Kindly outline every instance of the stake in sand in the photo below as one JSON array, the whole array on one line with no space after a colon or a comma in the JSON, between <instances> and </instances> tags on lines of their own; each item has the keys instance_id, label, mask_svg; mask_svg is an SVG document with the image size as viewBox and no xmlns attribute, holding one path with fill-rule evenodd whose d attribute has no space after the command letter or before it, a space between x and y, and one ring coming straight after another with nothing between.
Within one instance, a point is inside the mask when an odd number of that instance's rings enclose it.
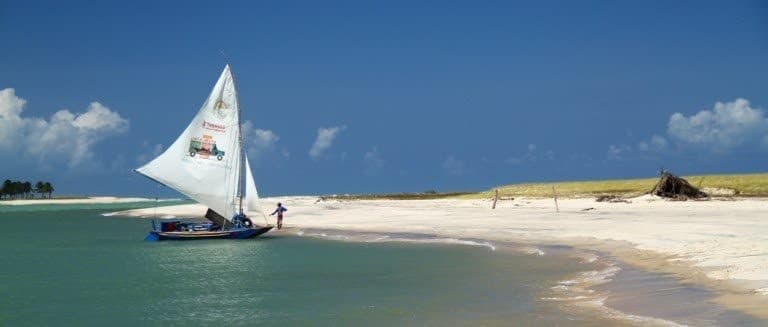
<instances>
[{"instance_id":1,"label":"stake in sand","mask_svg":"<svg viewBox=\"0 0 768 327\"><path fill-rule=\"evenodd\" d=\"M552 187L552 190L554 201L556 208L556 212L559 213L559 208L557 199L557 195L556 190L554 184Z\"/></svg>"}]
</instances>

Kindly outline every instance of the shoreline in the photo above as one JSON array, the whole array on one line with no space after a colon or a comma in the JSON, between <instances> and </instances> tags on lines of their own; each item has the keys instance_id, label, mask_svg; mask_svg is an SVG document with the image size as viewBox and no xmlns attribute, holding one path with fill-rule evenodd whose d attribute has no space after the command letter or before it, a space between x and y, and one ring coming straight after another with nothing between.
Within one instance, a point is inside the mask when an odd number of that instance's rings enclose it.
<instances>
[{"instance_id":1,"label":"shoreline","mask_svg":"<svg viewBox=\"0 0 768 327\"><path fill-rule=\"evenodd\" d=\"M479 239L448 238L438 235L433 235L406 233L390 233L355 231L328 229L306 229L299 227L286 227L281 231L277 231L277 235L291 235L343 242L376 243L409 243L422 245L467 246L504 254L520 255L546 258L557 261L566 260L584 265L584 269L550 286L548 290L538 294L538 301L554 304L564 312L590 317L620 321L632 324L668 326L685 326L671 320L673 317L658 317L651 315L640 315L626 309L622 310L613 307L605 300L609 295L613 295L612 279L622 272L624 264L596 251L558 245L516 243L507 241L490 241ZM645 311L661 311L660 307L644 307Z\"/></svg>"},{"instance_id":2,"label":"shoreline","mask_svg":"<svg viewBox=\"0 0 768 327\"><path fill-rule=\"evenodd\" d=\"M152 202L157 201L152 198L130 197L97 196L96 196L91 197L74 198L60 199L24 199L6 200L0 201L0 206L12 206L35 205L48 205L53 204L57 205L60 204L64 205L73 204L112 204L121 203L144 202ZM162 199L158 202L173 201L178 199Z\"/></svg>"},{"instance_id":3,"label":"shoreline","mask_svg":"<svg viewBox=\"0 0 768 327\"><path fill-rule=\"evenodd\" d=\"M560 213L555 213L553 199L519 199L499 201L496 211L491 209L489 200L392 200L318 201L318 197L286 197L261 199L266 209L280 200L290 209L285 221L287 227L299 226L304 229L321 229L351 232L407 233L454 238L536 245L541 244L562 245L609 254L621 261L649 271L670 274L680 281L703 286L718 292L717 303L764 319L768 319L768 221L761 221L760 216L768 210L768 200L751 198L732 201L670 201L646 196L630 199L631 203L599 203L591 199L559 199ZM156 208L162 217L200 216L205 212L201 205L188 205ZM121 216L151 216L153 208L110 213Z\"/></svg>"},{"instance_id":4,"label":"shoreline","mask_svg":"<svg viewBox=\"0 0 768 327\"><path fill-rule=\"evenodd\" d=\"M538 300L556 305L563 311L584 316L623 322L632 325L670 326L709 325L716 321L715 325L732 320L751 325L759 324L765 318L744 313L716 301L719 294L718 290L708 288L704 291L686 286L687 282L665 273L646 270L600 250L575 247L563 244L542 244L445 237L440 235L357 231L330 229L309 229L298 227L284 227L283 231L277 231L274 236L283 237L297 236L344 242L367 243L393 243L448 246L465 246L474 247L481 251L497 252L501 255L507 254L539 257L543 260L569 261L584 265L584 269L550 286L548 290L540 293Z\"/></svg>"}]
</instances>

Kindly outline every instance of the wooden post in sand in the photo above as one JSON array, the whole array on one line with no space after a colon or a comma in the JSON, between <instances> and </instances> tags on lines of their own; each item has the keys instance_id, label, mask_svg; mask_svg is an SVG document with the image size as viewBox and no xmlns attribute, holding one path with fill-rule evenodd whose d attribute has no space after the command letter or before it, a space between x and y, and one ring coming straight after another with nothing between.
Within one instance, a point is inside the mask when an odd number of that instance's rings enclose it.
<instances>
[{"instance_id":1,"label":"wooden post in sand","mask_svg":"<svg viewBox=\"0 0 768 327\"><path fill-rule=\"evenodd\" d=\"M495 189L495 194L493 203L492 208L493 209L495 209L499 196L499 192L498 189Z\"/></svg>"},{"instance_id":2,"label":"wooden post in sand","mask_svg":"<svg viewBox=\"0 0 768 327\"><path fill-rule=\"evenodd\" d=\"M552 189L554 201L556 208L556 212L559 213L559 208L557 200L557 195L554 184L552 187Z\"/></svg>"}]
</instances>

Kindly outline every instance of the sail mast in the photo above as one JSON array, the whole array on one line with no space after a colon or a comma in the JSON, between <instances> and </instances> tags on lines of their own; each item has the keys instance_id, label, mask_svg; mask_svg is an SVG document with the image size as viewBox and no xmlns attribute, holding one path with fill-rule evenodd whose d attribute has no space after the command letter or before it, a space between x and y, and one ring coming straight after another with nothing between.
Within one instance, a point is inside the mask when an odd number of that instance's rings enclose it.
<instances>
[{"instance_id":1,"label":"sail mast","mask_svg":"<svg viewBox=\"0 0 768 327\"><path fill-rule=\"evenodd\" d=\"M244 156L245 158L244 142L242 134L241 124L242 123L238 122L238 129L240 149L239 162L238 182L239 214L243 216L243 200L246 195L245 188L245 184L243 180L244 176L245 167L245 163Z\"/></svg>"},{"instance_id":2,"label":"sail mast","mask_svg":"<svg viewBox=\"0 0 768 327\"><path fill-rule=\"evenodd\" d=\"M235 100L238 110L237 116L238 136L238 141L240 146L240 150L238 156L238 171L237 175L238 187L237 191L238 203L238 213L243 216L243 199L246 195L244 190L245 184L243 181L244 175L245 162L244 158L245 156L244 141L242 133L242 127L241 110L239 104L239 98L236 92L235 95ZM234 88L235 80L234 74L232 70L230 65L230 72L232 80L233 86Z\"/></svg>"}]
</instances>

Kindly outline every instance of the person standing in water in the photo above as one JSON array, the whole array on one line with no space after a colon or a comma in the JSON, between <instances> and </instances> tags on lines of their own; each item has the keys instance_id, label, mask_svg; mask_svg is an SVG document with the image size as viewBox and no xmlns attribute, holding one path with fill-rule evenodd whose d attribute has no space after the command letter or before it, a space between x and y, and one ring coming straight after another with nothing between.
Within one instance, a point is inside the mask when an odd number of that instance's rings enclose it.
<instances>
[{"instance_id":1,"label":"person standing in water","mask_svg":"<svg viewBox=\"0 0 768 327\"><path fill-rule=\"evenodd\" d=\"M269 215L271 216L277 214L277 226L278 230L282 228L283 215L283 211L284 212L288 210L284 207L283 207L281 203L277 203L277 208Z\"/></svg>"}]
</instances>

